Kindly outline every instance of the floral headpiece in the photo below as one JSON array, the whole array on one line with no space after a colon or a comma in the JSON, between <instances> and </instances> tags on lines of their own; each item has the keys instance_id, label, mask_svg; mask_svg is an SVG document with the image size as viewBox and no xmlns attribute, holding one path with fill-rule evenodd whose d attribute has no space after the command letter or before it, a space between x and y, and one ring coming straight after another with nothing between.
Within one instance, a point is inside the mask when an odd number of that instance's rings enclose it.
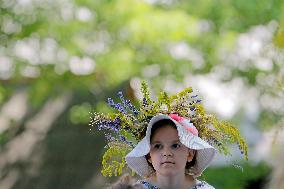
<instances>
[{"instance_id":1,"label":"floral headpiece","mask_svg":"<svg viewBox=\"0 0 284 189\"><path fill-rule=\"evenodd\" d=\"M187 88L175 95L170 96L165 92L161 92L156 102L151 100L147 84L143 81L142 83L141 89L143 96L138 110L129 100L126 100L121 92L118 93L121 101L120 103L114 103L113 99L109 98L108 103L111 107L115 109L117 113L102 114L104 113L92 113L92 118L90 124L92 126L96 125L99 130L104 130L108 143L106 152L104 153L102 163L103 167L102 174L105 176L120 175L126 163L125 158L126 154L132 150L136 145L145 135L148 124L152 117L158 114L167 114L176 119L181 119L185 118L191 122L197 130L192 130L192 132L198 132L198 136L216 148L221 153L225 155L230 155L228 145L236 143L241 152L246 160L248 159L248 148L246 143L240 135L239 131L231 124L225 121L220 121L213 115L207 114L204 108L198 95L194 95L191 87Z\"/></svg>"}]
</instances>

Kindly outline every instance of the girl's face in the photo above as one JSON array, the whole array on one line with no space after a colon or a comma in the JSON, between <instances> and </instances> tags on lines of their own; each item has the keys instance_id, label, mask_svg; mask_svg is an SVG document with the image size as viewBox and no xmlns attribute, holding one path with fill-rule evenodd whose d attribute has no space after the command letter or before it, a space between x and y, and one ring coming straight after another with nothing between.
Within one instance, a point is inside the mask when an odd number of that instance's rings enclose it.
<instances>
[{"instance_id":1,"label":"girl's face","mask_svg":"<svg viewBox=\"0 0 284 189\"><path fill-rule=\"evenodd\" d=\"M187 147L180 143L177 130L169 125L164 125L156 130L153 135L151 142L150 152L150 156L149 160L152 164L157 173L158 174L166 176L172 176L178 174L185 174L185 168L187 161L191 161L194 155L194 151L187 148Z\"/></svg>"}]
</instances>

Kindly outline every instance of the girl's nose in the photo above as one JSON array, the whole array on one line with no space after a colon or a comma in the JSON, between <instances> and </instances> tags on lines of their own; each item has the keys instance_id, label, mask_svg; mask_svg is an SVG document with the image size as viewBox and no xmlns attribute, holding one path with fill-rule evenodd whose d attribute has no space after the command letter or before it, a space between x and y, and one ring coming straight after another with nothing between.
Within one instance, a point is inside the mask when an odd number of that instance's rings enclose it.
<instances>
[{"instance_id":1,"label":"girl's nose","mask_svg":"<svg viewBox=\"0 0 284 189\"><path fill-rule=\"evenodd\" d=\"M173 155L171 151L169 149L165 148L163 152L163 156L172 156Z\"/></svg>"}]
</instances>

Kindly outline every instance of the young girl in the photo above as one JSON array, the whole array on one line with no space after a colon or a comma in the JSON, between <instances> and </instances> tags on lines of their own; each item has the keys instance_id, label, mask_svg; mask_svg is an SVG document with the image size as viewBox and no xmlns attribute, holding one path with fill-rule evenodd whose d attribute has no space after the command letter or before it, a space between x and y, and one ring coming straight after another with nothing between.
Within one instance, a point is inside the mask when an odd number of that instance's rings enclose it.
<instances>
[{"instance_id":1,"label":"young girl","mask_svg":"<svg viewBox=\"0 0 284 189\"><path fill-rule=\"evenodd\" d=\"M146 135L126 157L126 160L129 166L140 175L148 179L140 181L147 189L157 188L164 189L172 189L176 188L181 189L212 189L214 188L205 182L197 180L196 177L201 175L202 171L207 167L213 158L216 152L214 148L202 139L198 137L198 131L189 120L174 114L165 115L161 114L153 117L150 122L147 128Z\"/></svg>"},{"instance_id":2,"label":"young girl","mask_svg":"<svg viewBox=\"0 0 284 189\"><path fill-rule=\"evenodd\" d=\"M226 155L229 154L228 144L237 143L239 148L247 160L247 146L237 129L227 122L220 121L213 115L207 114L197 95L193 94L192 88L187 88L179 93L171 96L162 91L157 101L151 100L148 88L146 83L142 83L141 89L143 96L139 109L132 105L129 100L125 100L121 92L118 93L121 103L115 103L109 97L108 102L111 107L118 111L118 113L106 114L95 113L91 123L93 125L98 125L99 130L103 129L107 131L105 134L108 140L108 148L103 157L102 163L103 167L102 174L105 176L120 175L123 171L126 164L139 175L144 178L137 183L142 184L145 189L210 189L214 188L204 181L196 180L207 167L214 157L217 151Z\"/></svg>"}]
</instances>

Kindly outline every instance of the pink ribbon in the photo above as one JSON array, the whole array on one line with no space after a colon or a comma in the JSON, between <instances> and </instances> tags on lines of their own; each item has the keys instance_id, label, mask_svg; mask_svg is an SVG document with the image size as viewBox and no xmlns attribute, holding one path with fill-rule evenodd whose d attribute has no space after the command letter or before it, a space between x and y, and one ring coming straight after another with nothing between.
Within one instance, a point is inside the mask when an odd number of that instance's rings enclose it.
<instances>
[{"instance_id":1,"label":"pink ribbon","mask_svg":"<svg viewBox=\"0 0 284 189\"><path fill-rule=\"evenodd\" d=\"M193 134L193 135L198 136L198 131L194 125L192 124L194 123L189 122L191 121L187 119L178 115L179 114L169 114L170 117L181 124L186 130Z\"/></svg>"}]
</instances>

